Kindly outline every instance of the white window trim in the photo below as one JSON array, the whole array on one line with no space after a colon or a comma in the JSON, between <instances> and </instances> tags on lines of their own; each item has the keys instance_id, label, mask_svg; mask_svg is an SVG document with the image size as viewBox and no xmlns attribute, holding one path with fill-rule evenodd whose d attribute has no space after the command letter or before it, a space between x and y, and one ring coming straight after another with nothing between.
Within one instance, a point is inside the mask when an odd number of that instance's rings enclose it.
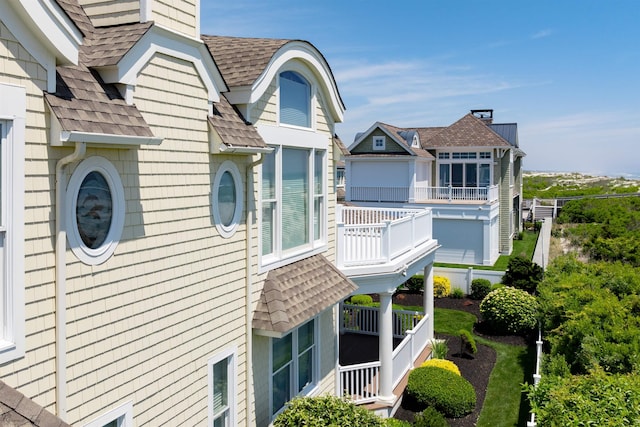
<instances>
[{"instance_id":1,"label":"white window trim","mask_svg":"<svg viewBox=\"0 0 640 427\"><path fill-rule=\"evenodd\" d=\"M319 316L315 316L284 335L292 334L292 351L295 351L295 361L298 355L297 346L298 341L297 332L301 326L313 320L314 324L314 347L312 372L313 381L305 387L297 394L292 397L303 396L313 396L319 393L320 354L320 327ZM269 343L269 413L271 414L273 407L273 340L279 338L270 338ZM271 415L272 422L286 407L286 404L274 414ZM292 369L294 373L294 380L297 379L297 371ZM293 365L297 368L297 362Z\"/></svg>"},{"instance_id":2,"label":"white window trim","mask_svg":"<svg viewBox=\"0 0 640 427\"><path fill-rule=\"evenodd\" d=\"M317 88L312 77L309 74L307 69L300 64L293 62L291 62L277 72L276 77L277 91L277 97L276 120L278 125L284 127L303 130L311 130L315 131L317 126L316 114L317 104L317 100L316 96ZM309 107L310 121L310 127L298 126L280 122L280 74L287 71L292 71L302 76L306 80L309 85L310 91L310 103Z\"/></svg>"},{"instance_id":3,"label":"white window trim","mask_svg":"<svg viewBox=\"0 0 640 427\"><path fill-rule=\"evenodd\" d=\"M230 427L236 425L237 405L236 394L237 396L237 391L236 379L238 370L237 367L237 347L235 347L226 350L213 356L207 361L208 391L208 423L209 427L213 427L214 418L213 407L213 380L214 380L212 371L214 365L226 359L231 358L228 368L228 390L229 396L228 396L230 416L229 414Z\"/></svg>"},{"instance_id":4,"label":"white window trim","mask_svg":"<svg viewBox=\"0 0 640 427\"><path fill-rule=\"evenodd\" d=\"M384 136L373 136L373 150L376 150L380 151L385 150L386 144L386 137ZM380 144L380 145L377 144L381 143Z\"/></svg>"},{"instance_id":5,"label":"white window trim","mask_svg":"<svg viewBox=\"0 0 640 427\"><path fill-rule=\"evenodd\" d=\"M102 427L106 424L115 420L118 420L118 427L133 427L133 401L128 401L87 423L84 427Z\"/></svg>"},{"instance_id":6,"label":"white window trim","mask_svg":"<svg viewBox=\"0 0 640 427\"><path fill-rule=\"evenodd\" d=\"M211 201L215 226L221 236L228 239L234 235L241 220L243 208L243 189L242 178L239 169L232 161L228 160L222 163L215 176ZM225 172L229 172L234 180L236 199L236 204L233 218L230 225L223 224L219 210L218 195L220 182Z\"/></svg>"},{"instance_id":7,"label":"white window trim","mask_svg":"<svg viewBox=\"0 0 640 427\"><path fill-rule=\"evenodd\" d=\"M82 161L73 172L68 185L66 197L66 217L68 221L67 236L71 249L78 259L89 265L98 265L104 263L114 252L119 242L123 230L125 215L125 200L123 186L117 170L107 159L97 156L93 156ZM99 172L104 177L108 184L111 192L113 209L110 228L104 243L99 248L93 249L86 246L80 236L77 225L76 212L78 192L85 177L93 171Z\"/></svg>"},{"instance_id":8,"label":"white window trim","mask_svg":"<svg viewBox=\"0 0 640 427\"><path fill-rule=\"evenodd\" d=\"M2 178L5 186L2 191L4 223L0 225L6 228L4 251L4 275L0 280L0 302L3 316L0 320L0 364L25 356L25 313L24 290L24 177L26 110L26 91L24 87L4 84L0 83L0 118L6 127L6 142L3 146L3 159Z\"/></svg>"},{"instance_id":9,"label":"white window trim","mask_svg":"<svg viewBox=\"0 0 640 427\"><path fill-rule=\"evenodd\" d=\"M281 189L282 163L282 148L299 148L309 151L309 191L308 198L310 213L308 225L310 236L314 235L313 218L315 197L313 184L314 176L314 155L318 148L306 146L295 145L275 145L276 164L275 165L276 187L275 199L277 203L274 228L274 234L276 242L273 254L262 255L262 232L259 233L259 274L305 258L326 251L328 238L328 194L326 170L328 151L325 146L319 150L324 150L322 186L324 203L321 212L321 237L315 240L310 237L310 243L285 251L281 247L282 220L281 207L282 193ZM260 207L258 211L260 228L262 226L262 205L263 201L262 186L262 167L259 174L259 197Z\"/></svg>"}]
</instances>

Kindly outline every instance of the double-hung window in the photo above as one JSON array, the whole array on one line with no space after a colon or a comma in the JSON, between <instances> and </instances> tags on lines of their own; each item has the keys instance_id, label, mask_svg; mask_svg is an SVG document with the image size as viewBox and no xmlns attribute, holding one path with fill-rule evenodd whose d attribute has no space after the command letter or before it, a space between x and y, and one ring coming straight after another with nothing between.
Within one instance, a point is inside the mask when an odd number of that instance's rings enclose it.
<instances>
[{"instance_id":1,"label":"double-hung window","mask_svg":"<svg viewBox=\"0 0 640 427\"><path fill-rule=\"evenodd\" d=\"M235 392L236 362L235 355L236 353L235 348L226 351L218 355L211 358L208 362L209 394L209 426L214 427L229 427L235 425Z\"/></svg>"},{"instance_id":2,"label":"double-hung window","mask_svg":"<svg viewBox=\"0 0 640 427\"><path fill-rule=\"evenodd\" d=\"M272 339L272 367L271 371L272 379L271 385L272 393L272 415L277 414L289 400L298 395L308 393L315 385L317 381L316 367L317 353L315 320L313 319L279 339Z\"/></svg>"},{"instance_id":3,"label":"double-hung window","mask_svg":"<svg viewBox=\"0 0 640 427\"><path fill-rule=\"evenodd\" d=\"M326 244L326 200L325 175L326 151L321 149L277 146L273 152L265 156L262 166L261 202L262 206L261 237L262 241L261 252L264 264L313 250Z\"/></svg>"}]
</instances>

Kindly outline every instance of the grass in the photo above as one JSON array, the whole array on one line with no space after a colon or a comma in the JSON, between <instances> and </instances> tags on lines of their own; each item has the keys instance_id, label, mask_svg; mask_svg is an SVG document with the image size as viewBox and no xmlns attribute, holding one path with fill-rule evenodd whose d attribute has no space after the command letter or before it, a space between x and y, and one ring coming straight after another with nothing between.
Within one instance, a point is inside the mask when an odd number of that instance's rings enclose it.
<instances>
[{"instance_id":1,"label":"grass","mask_svg":"<svg viewBox=\"0 0 640 427\"><path fill-rule=\"evenodd\" d=\"M517 346L498 343L475 336L477 342L492 347L496 352L496 363L490 377L484 402L477 425L481 427L493 427L526 425L526 420L528 416L528 407L525 397L521 391L521 386L527 378L531 377L535 353L533 347ZM457 335L457 331L461 329L473 330L473 325L476 321L476 317L472 314L457 310L434 308L434 328L437 333L451 335Z\"/></svg>"}]
</instances>

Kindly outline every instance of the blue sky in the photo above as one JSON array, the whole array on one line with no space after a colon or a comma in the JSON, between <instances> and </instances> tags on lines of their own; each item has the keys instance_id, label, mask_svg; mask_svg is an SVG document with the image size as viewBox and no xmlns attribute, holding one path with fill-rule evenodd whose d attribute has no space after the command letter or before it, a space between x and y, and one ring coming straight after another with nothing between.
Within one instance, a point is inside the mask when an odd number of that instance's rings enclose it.
<instances>
[{"instance_id":1,"label":"blue sky","mask_svg":"<svg viewBox=\"0 0 640 427\"><path fill-rule=\"evenodd\" d=\"M348 146L356 133L368 129L376 120L402 127L450 125L472 109L493 108L495 123L518 122L520 146L526 153L525 170L575 171L614 175L631 174L640 176L640 1L550 0L526 1L418 0L398 1L356 0L293 1L289 0L201 0L202 33L218 35L300 39L309 41L321 51L331 66L347 109L344 122L337 126L337 132Z\"/></svg>"}]
</instances>

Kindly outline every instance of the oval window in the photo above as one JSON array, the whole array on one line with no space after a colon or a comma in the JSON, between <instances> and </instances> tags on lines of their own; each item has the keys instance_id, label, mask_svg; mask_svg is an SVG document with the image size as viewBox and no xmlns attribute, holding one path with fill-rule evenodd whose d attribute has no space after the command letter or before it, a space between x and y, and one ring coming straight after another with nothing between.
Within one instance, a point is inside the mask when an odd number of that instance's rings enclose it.
<instances>
[{"instance_id":1,"label":"oval window","mask_svg":"<svg viewBox=\"0 0 640 427\"><path fill-rule=\"evenodd\" d=\"M242 212L242 190L241 175L236 165L230 161L224 161L216 173L214 181L214 190L211 194L216 196L212 199L214 222L219 233L226 238L231 237L234 233L240 221L240 217Z\"/></svg>"},{"instance_id":2,"label":"oval window","mask_svg":"<svg viewBox=\"0 0 640 427\"><path fill-rule=\"evenodd\" d=\"M83 160L74 171L69 182L66 198L67 235L71 249L78 258L86 264L95 265L103 263L113 254L121 236L124 223L124 192L118 172L115 168L107 159L96 156Z\"/></svg>"}]
</instances>

